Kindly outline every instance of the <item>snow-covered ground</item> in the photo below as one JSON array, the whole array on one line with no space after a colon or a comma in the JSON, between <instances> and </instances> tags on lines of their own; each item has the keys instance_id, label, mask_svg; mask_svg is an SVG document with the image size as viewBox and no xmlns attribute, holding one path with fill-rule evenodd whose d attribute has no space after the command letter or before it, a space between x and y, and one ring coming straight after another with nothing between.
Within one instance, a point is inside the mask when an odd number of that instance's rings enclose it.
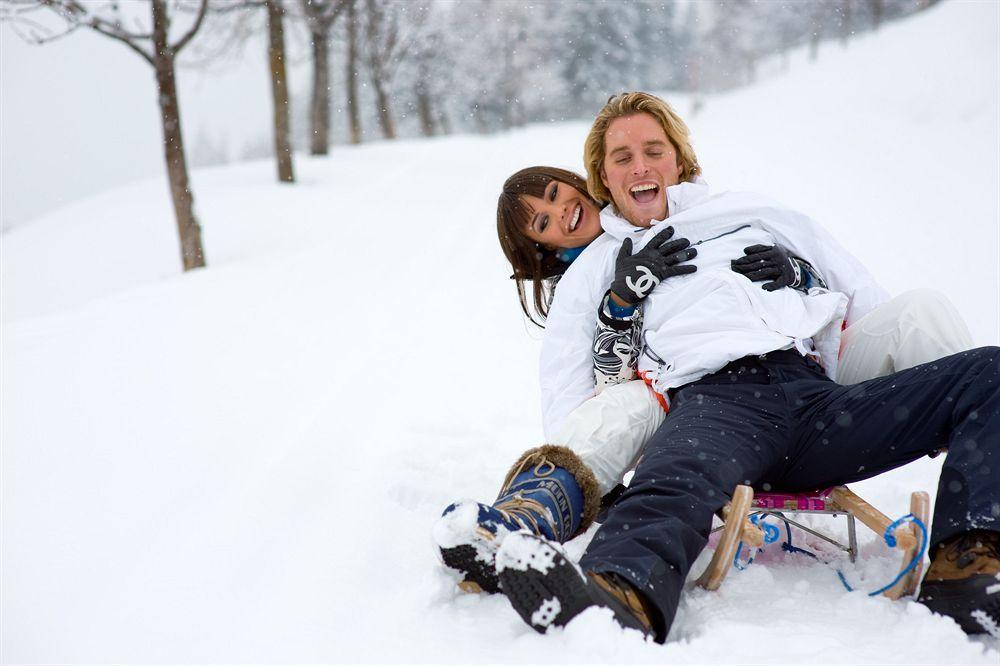
<instances>
[{"instance_id":1,"label":"snow-covered ground","mask_svg":"<svg viewBox=\"0 0 1000 666\"><path fill-rule=\"evenodd\" d=\"M713 593L687 592L667 646L645 643L592 610L555 635L539 636L522 623L502 597L460 595L430 546L430 528L442 508L457 497L491 498L513 457L541 440L535 365L540 334L524 324L495 238L493 205L502 179L518 167L543 162L579 168L585 122L530 127L500 136L448 138L337 148L328 159L298 158L299 184L279 186L267 161L194 172L194 185L210 269L181 275L166 184L158 178L81 201L2 235L2 662L7 663L321 662L998 663L997 642L969 639L951 622L910 601L893 602L844 591L832 568L771 553ZM812 215L860 257L892 292L929 285L950 295L981 345L1000 343L1000 167L1000 6L991 2L951 2L841 47L827 46L819 63L795 62L791 72L750 89L710 98L696 117L683 97L673 98L692 124L698 155L714 188L760 190ZM911 489L935 490L940 461L927 459L854 488L889 515L904 514ZM863 559L844 574L868 590L888 578L898 563L874 534L861 530ZM586 536L569 545L581 554Z\"/></svg>"}]
</instances>

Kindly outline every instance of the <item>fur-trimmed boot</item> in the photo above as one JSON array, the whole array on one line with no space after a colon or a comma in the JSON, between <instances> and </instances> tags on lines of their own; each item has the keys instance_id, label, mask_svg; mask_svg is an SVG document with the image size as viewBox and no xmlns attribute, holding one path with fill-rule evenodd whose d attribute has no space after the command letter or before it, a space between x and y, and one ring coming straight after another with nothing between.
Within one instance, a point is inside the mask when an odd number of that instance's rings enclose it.
<instances>
[{"instance_id":1,"label":"fur-trimmed boot","mask_svg":"<svg viewBox=\"0 0 1000 666\"><path fill-rule=\"evenodd\" d=\"M598 483L593 473L571 449L562 446L546 445L525 452L509 471L498 497L491 506L469 500L459 501L447 507L434 528L433 535L445 565L462 575L459 585L464 591L497 593L501 591L494 564L495 554L506 535L524 529L558 542L564 542L585 531L593 521L599 509L601 496Z\"/></svg>"},{"instance_id":2,"label":"fur-trimmed boot","mask_svg":"<svg viewBox=\"0 0 1000 666\"><path fill-rule=\"evenodd\" d=\"M1000 532L984 530L971 530L952 537L940 543L932 557L931 564L923 580L918 600L933 611L953 618L967 634L988 633L1000 639Z\"/></svg>"}]
</instances>

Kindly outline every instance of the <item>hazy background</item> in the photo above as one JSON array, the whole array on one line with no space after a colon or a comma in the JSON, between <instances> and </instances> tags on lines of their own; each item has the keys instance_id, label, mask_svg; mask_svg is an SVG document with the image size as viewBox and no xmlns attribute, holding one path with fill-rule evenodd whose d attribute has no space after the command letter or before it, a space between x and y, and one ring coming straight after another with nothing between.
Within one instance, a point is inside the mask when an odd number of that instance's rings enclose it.
<instances>
[{"instance_id":1,"label":"hazy background","mask_svg":"<svg viewBox=\"0 0 1000 666\"><path fill-rule=\"evenodd\" d=\"M812 57L822 58L825 48L849 48L849 41L880 25L932 6L935 0L772 0L638 0L634 1L504 0L354 0L360 55L355 71L363 141L381 139L366 56L394 36L397 46L388 63L394 73L388 84L399 137L421 135L416 88L431 100L435 134L459 132L490 133L531 122L591 118L610 90L639 89L687 91L697 94L739 87L784 70L790 48L808 44ZM75 199L133 180L163 174L163 155L152 68L121 44L85 29L38 47L17 36L37 34L31 25L10 21L13 10L32 0L2 0L7 19L0 27L0 227L8 229ZM212 0L213 13L177 62L178 93L189 166L194 167L262 157L272 153L271 103L264 12L250 0ZM302 19L302 1L331 6L343 0L284 0L286 55L291 96L292 142L302 150L308 145L312 41ZM345 102L347 13L343 12L332 26L330 45L331 142L348 142ZM377 10L396 28L393 34L368 34L368 13ZM194 0L171 0L177 24L190 23ZM42 11L29 17L49 31L58 31L61 22ZM145 1L125 0L120 11L143 17ZM88 0L83 6L106 13L113 2Z\"/></svg>"},{"instance_id":2,"label":"hazy background","mask_svg":"<svg viewBox=\"0 0 1000 666\"><path fill-rule=\"evenodd\" d=\"M15 35L8 25L0 25L0 182L0 219L5 229L78 198L120 184L164 173L161 134L152 68L123 45L86 30L42 46L31 45ZM184 65L177 76L184 130L189 146L190 167L218 160L219 155L205 149L223 145L225 159L237 159L254 148L269 147L271 108L265 44L257 35L242 53L234 53L203 66ZM307 74L300 61L290 68L295 81Z\"/></svg>"}]
</instances>

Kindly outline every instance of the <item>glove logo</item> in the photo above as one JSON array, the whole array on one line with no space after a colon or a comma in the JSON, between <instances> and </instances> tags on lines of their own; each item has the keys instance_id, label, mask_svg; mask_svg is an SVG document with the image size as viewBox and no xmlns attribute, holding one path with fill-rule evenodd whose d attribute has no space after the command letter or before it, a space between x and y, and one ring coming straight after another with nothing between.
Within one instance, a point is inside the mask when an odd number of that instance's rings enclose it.
<instances>
[{"instance_id":1,"label":"glove logo","mask_svg":"<svg viewBox=\"0 0 1000 666\"><path fill-rule=\"evenodd\" d=\"M634 292L638 297L645 297L654 288L659 284L659 280L647 266L637 266L635 271L645 274L635 280L631 277L626 277L625 281L628 288Z\"/></svg>"}]
</instances>

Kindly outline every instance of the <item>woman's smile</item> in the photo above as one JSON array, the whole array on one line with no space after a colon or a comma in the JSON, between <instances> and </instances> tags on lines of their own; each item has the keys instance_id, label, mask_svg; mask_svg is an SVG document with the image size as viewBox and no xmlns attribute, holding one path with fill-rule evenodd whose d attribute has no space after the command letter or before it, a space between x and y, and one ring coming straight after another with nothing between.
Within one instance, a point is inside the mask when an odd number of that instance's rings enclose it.
<instances>
[{"instance_id":1,"label":"woman's smile","mask_svg":"<svg viewBox=\"0 0 1000 666\"><path fill-rule=\"evenodd\" d=\"M553 249L569 249L587 245L602 233L599 209L587 196L568 184L552 180L546 188L541 198L528 195L522 197L532 213L526 229L526 235L536 242Z\"/></svg>"}]
</instances>

